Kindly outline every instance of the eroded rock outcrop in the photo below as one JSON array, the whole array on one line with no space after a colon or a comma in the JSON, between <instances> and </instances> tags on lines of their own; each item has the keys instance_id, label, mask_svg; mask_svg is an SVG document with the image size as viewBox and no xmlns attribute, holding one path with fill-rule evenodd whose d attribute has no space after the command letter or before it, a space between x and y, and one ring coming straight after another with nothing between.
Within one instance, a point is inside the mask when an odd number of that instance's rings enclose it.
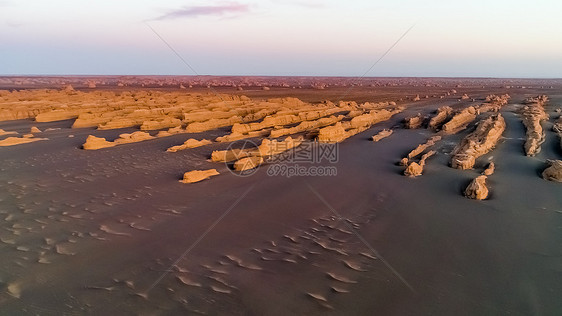
<instances>
[{"instance_id":1,"label":"eroded rock outcrop","mask_svg":"<svg viewBox=\"0 0 562 316\"><path fill-rule=\"evenodd\" d=\"M9 135L13 135L18 134L17 132L13 131L6 131L2 129L0 129L0 136Z\"/></svg>"},{"instance_id":2,"label":"eroded rock outcrop","mask_svg":"<svg viewBox=\"0 0 562 316\"><path fill-rule=\"evenodd\" d=\"M112 142L108 141L104 138L89 135L82 147L83 149L88 150L95 150L99 149L112 147L123 144L134 143L152 139L155 138L146 132L136 131L138 132L120 134L119 137Z\"/></svg>"},{"instance_id":3,"label":"eroded rock outcrop","mask_svg":"<svg viewBox=\"0 0 562 316\"><path fill-rule=\"evenodd\" d=\"M234 164L234 170L239 171L243 171L253 169L257 167L264 162L264 159L260 156L249 156L251 157L246 157L236 161Z\"/></svg>"},{"instance_id":4,"label":"eroded rock outcrop","mask_svg":"<svg viewBox=\"0 0 562 316\"><path fill-rule=\"evenodd\" d=\"M548 167L543 171L542 176L545 180L558 182L562 182L562 160L547 160Z\"/></svg>"},{"instance_id":5,"label":"eroded rock outcrop","mask_svg":"<svg viewBox=\"0 0 562 316\"><path fill-rule=\"evenodd\" d=\"M82 147L83 149L88 150L97 150L99 149L113 147L117 145L113 142L107 141L105 138L97 137L93 135L89 135Z\"/></svg>"},{"instance_id":6,"label":"eroded rock outcrop","mask_svg":"<svg viewBox=\"0 0 562 316\"><path fill-rule=\"evenodd\" d=\"M185 183L193 183L202 181L208 179L213 176L218 175L219 175L219 172L215 169L209 169L207 170L197 170L191 171L184 173L183 178L180 182Z\"/></svg>"},{"instance_id":7,"label":"eroded rock outcrop","mask_svg":"<svg viewBox=\"0 0 562 316\"><path fill-rule=\"evenodd\" d=\"M404 175L411 177L416 177L422 175L425 164L427 159L432 156L437 152L434 151L430 151L425 154L422 157L419 162L410 162L404 172Z\"/></svg>"},{"instance_id":8,"label":"eroded rock outcrop","mask_svg":"<svg viewBox=\"0 0 562 316\"><path fill-rule=\"evenodd\" d=\"M480 113L489 112L499 112L499 111L503 106L507 104L510 98L510 94L505 94L500 96L494 95L488 95L485 100L485 103L481 104L477 108Z\"/></svg>"},{"instance_id":9,"label":"eroded rock outcrop","mask_svg":"<svg viewBox=\"0 0 562 316\"><path fill-rule=\"evenodd\" d=\"M479 122L474 132L466 136L452 152L451 167L458 169L469 169L473 168L476 159L490 151L494 147L506 128L505 119L499 114L495 114Z\"/></svg>"},{"instance_id":10,"label":"eroded rock outcrop","mask_svg":"<svg viewBox=\"0 0 562 316\"><path fill-rule=\"evenodd\" d=\"M562 148L562 117L561 115L555 123L554 123L553 127L553 131L556 132L560 139L560 143ZM0 134L1 136L1 131Z\"/></svg>"},{"instance_id":11,"label":"eroded rock outcrop","mask_svg":"<svg viewBox=\"0 0 562 316\"><path fill-rule=\"evenodd\" d=\"M404 121L404 127L407 129L415 129L420 128L423 122L423 116L419 113L415 116L406 118Z\"/></svg>"},{"instance_id":12,"label":"eroded rock outcrop","mask_svg":"<svg viewBox=\"0 0 562 316\"><path fill-rule=\"evenodd\" d=\"M486 184L486 182L487 176L483 175L476 177L471 183L470 183L466 189L465 188L464 194L467 198L479 200L483 200L487 198L489 194L489 190Z\"/></svg>"},{"instance_id":13,"label":"eroded rock outcrop","mask_svg":"<svg viewBox=\"0 0 562 316\"><path fill-rule=\"evenodd\" d=\"M17 145L29 143L43 140L47 140L47 138L34 138L33 135L29 135L27 138L25 134L24 137L8 137L2 140L0 140L0 147L4 147Z\"/></svg>"},{"instance_id":14,"label":"eroded rock outcrop","mask_svg":"<svg viewBox=\"0 0 562 316\"><path fill-rule=\"evenodd\" d=\"M335 143L340 142L369 128L375 124L389 119L394 115L401 112L404 108L400 108L396 109L390 110L385 109L381 110L372 110L368 113L356 116L349 121L343 122L339 122L334 125L326 127L320 129L317 138L319 142L326 143Z\"/></svg>"},{"instance_id":15,"label":"eroded rock outcrop","mask_svg":"<svg viewBox=\"0 0 562 316\"><path fill-rule=\"evenodd\" d=\"M431 137L424 143L419 145L414 149L407 155L407 159L410 160L416 157L430 147L434 146L437 142L441 140L441 136L437 135Z\"/></svg>"},{"instance_id":16,"label":"eroded rock outcrop","mask_svg":"<svg viewBox=\"0 0 562 316\"><path fill-rule=\"evenodd\" d=\"M373 142L377 142L387 137L388 137L393 134L393 130L385 129L384 129L375 135L371 137L371 138Z\"/></svg>"},{"instance_id":17,"label":"eroded rock outcrop","mask_svg":"<svg viewBox=\"0 0 562 316\"><path fill-rule=\"evenodd\" d=\"M458 113L451 118L448 122L443 125L442 130L447 133L454 133L464 128L470 123L476 119L478 112L473 106L469 106Z\"/></svg>"},{"instance_id":18,"label":"eroded rock outcrop","mask_svg":"<svg viewBox=\"0 0 562 316\"><path fill-rule=\"evenodd\" d=\"M213 151L211 155L211 160L214 162L229 162L238 160L252 155L255 151L255 149L232 149L230 150L223 150Z\"/></svg>"},{"instance_id":19,"label":"eroded rock outcrop","mask_svg":"<svg viewBox=\"0 0 562 316\"><path fill-rule=\"evenodd\" d=\"M181 145L173 146L167 149L167 152L175 152L191 148L195 148L213 143L209 140L204 139L202 140L198 140L191 138L187 140Z\"/></svg>"},{"instance_id":20,"label":"eroded rock outcrop","mask_svg":"<svg viewBox=\"0 0 562 316\"><path fill-rule=\"evenodd\" d=\"M428 124L428 127L434 130L438 130L445 121L450 117L453 112L452 108L448 106L444 106L439 108L438 108L435 115L431 118Z\"/></svg>"},{"instance_id":21,"label":"eroded rock outcrop","mask_svg":"<svg viewBox=\"0 0 562 316\"><path fill-rule=\"evenodd\" d=\"M546 135L542 127L542 122L548 120L549 116L544 110L544 105L548 100L548 96L538 96L533 98L529 98L523 103L527 104L522 111L522 119L526 129L526 140L524 145L524 149L527 156L534 156L540 152L542 143L545 141Z\"/></svg>"},{"instance_id":22,"label":"eroded rock outcrop","mask_svg":"<svg viewBox=\"0 0 562 316\"><path fill-rule=\"evenodd\" d=\"M495 172L495 166L494 162L490 162L486 169L482 172L482 175L490 176L491 175Z\"/></svg>"}]
</instances>

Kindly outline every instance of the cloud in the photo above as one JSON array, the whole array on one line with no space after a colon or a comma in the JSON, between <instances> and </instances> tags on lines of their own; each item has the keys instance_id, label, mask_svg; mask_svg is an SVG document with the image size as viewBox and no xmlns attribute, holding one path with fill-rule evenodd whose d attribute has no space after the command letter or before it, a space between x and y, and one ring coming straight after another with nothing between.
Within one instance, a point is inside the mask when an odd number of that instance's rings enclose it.
<instances>
[{"instance_id":1,"label":"cloud","mask_svg":"<svg viewBox=\"0 0 562 316\"><path fill-rule=\"evenodd\" d=\"M209 15L221 16L230 13L242 13L247 12L250 10L248 5L234 2L229 2L221 4L210 6L185 6L179 9L171 11L155 19L158 20L163 20L181 18L195 18L201 16L211 16Z\"/></svg>"}]
</instances>

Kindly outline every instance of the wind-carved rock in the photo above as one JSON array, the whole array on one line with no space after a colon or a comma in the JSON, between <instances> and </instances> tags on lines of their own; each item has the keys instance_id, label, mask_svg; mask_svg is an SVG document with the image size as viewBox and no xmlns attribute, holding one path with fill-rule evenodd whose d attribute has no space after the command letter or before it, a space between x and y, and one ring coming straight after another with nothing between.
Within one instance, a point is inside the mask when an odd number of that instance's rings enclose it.
<instances>
[{"instance_id":1,"label":"wind-carved rock","mask_svg":"<svg viewBox=\"0 0 562 316\"><path fill-rule=\"evenodd\" d=\"M207 170L197 170L191 171L184 173L183 178L180 182L185 183L193 183L202 181L211 177L219 174L219 172L215 169L209 169Z\"/></svg>"},{"instance_id":2,"label":"wind-carved rock","mask_svg":"<svg viewBox=\"0 0 562 316\"><path fill-rule=\"evenodd\" d=\"M422 175L426 160L430 157L434 155L436 152L432 150L428 152L422 156L419 162L411 162L407 167L404 172L405 175L411 177L416 177Z\"/></svg>"},{"instance_id":3,"label":"wind-carved rock","mask_svg":"<svg viewBox=\"0 0 562 316\"><path fill-rule=\"evenodd\" d=\"M473 168L476 159L490 151L494 147L506 128L505 119L499 114L495 114L479 122L474 132L466 136L454 150L452 154L451 165L453 168L460 169L469 169Z\"/></svg>"},{"instance_id":4,"label":"wind-carved rock","mask_svg":"<svg viewBox=\"0 0 562 316\"><path fill-rule=\"evenodd\" d=\"M414 149L407 155L407 159L410 160L416 157L430 147L434 146L437 142L441 140L441 136L437 135L430 137L426 142L419 145Z\"/></svg>"},{"instance_id":5,"label":"wind-carved rock","mask_svg":"<svg viewBox=\"0 0 562 316\"><path fill-rule=\"evenodd\" d=\"M192 138L191 138L187 140L181 145L173 146L167 149L167 152L175 152L191 148L194 148L206 145L213 143L209 140L204 139L200 141Z\"/></svg>"},{"instance_id":6,"label":"wind-carved rock","mask_svg":"<svg viewBox=\"0 0 562 316\"><path fill-rule=\"evenodd\" d=\"M428 127L434 130L438 130L441 125L450 117L453 112L452 108L448 106L444 106L437 109L435 116L432 117L429 122Z\"/></svg>"},{"instance_id":7,"label":"wind-carved rock","mask_svg":"<svg viewBox=\"0 0 562 316\"><path fill-rule=\"evenodd\" d=\"M489 190L486 184L486 182L487 176L483 175L476 177L471 183L470 183L466 189L465 188L464 194L467 198L479 200L483 200L487 198L489 194Z\"/></svg>"},{"instance_id":8,"label":"wind-carved rock","mask_svg":"<svg viewBox=\"0 0 562 316\"><path fill-rule=\"evenodd\" d=\"M562 182L562 161L560 160L547 160L548 167L543 171L542 176L545 180L553 181L558 182Z\"/></svg>"},{"instance_id":9,"label":"wind-carved rock","mask_svg":"<svg viewBox=\"0 0 562 316\"><path fill-rule=\"evenodd\" d=\"M405 128L410 129L415 129L420 128L423 122L423 117L420 112L415 116L406 118L404 121L404 124Z\"/></svg>"},{"instance_id":10,"label":"wind-carved rock","mask_svg":"<svg viewBox=\"0 0 562 316\"><path fill-rule=\"evenodd\" d=\"M373 142L377 142L387 137L388 137L393 134L393 130L385 129L384 129L375 135L371 137L371 138Z\"/></svg>"},{"instance_id":11,"label":"wind-carved rock","mask_svg":"<svg viewBox=\"0 0 562 316\"><path fill-rule=\"evenodd\" d=\"M353 117L350 121L342 122L337 122L336 124L320 129L317 138L320 143L335 143L340 142L369 128L375 124L389 119L396 114L401 112L403 108L389 110L385 109L381 110L372 110L367 113Z\"/></svg>"},{"instance_id":12,"label":"wind-carved rock","mask_svg":"<svg viewBox=\"0 0 562 316\"><path fill-rule=\"evenodd\" d=\"M544 104L549 101L547 96L544 95L526 99L524 103L526 104L522 111L522 120L526 130L526 140L524 145L524 149L527 156L534 156L540 152L542 143L545 141L546 135L542 127L542 121L548 120L549 116L544 110Z\"/></svg>"},{"instance_id":13,"label":"wind-carved rock","mask_svg":"<svg viewBox=\"0 0 562 316\"><path fill-rule=\"evenodd\" d=\"M449 134L454 133L465 127L470 123L476 119L478 112L473 106L469 106L458 113L451 118L448 122L443 125L442 130Z\"/></svg>"}]
</instances>

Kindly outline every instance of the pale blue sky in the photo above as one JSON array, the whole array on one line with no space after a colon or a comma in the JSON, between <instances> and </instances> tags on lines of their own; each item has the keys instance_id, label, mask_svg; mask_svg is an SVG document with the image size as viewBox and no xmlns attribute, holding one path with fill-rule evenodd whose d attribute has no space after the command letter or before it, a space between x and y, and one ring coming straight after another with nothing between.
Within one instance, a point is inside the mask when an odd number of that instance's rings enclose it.
<instances>
[{"instance_id":1,"label":"pale blue sky","mask_svg":"<svg viewBox=\"0 0 562 316\"><path fill-rule=\"evenodd\" d=\"M0 0L0 74L154 74L187 75L193 74L148 27L147 22L180 53L199 74L226 75L312 75L361 76L384 51L414 23L415 27L367 76L481 76L504 77L562 77L562 2L552 0L520 1L491 0L455 1L436 0L420 1L409 0L379 1L348 0L344 1L288 0L187 1L171 0L154 1L110 0Z\"/></svg>"}]
</instances>

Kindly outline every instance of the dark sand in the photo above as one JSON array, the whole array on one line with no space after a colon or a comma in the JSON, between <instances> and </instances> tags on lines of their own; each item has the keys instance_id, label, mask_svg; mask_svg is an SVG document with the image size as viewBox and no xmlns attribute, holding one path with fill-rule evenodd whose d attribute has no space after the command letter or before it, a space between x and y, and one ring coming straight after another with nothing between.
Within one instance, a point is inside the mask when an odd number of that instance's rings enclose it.
<instances>
[{"instance_id":1,"label":"dark sand","mask_svg":"<svg viewBox=\"0 0 562 316\"><path fill-rule=\"evenodd\" d=\"M31 126L62 128L41 134L50 140L0 149L0 288L0 314L60 315L67 314L126 315L212 314L253 315L324 314L345 315L559 315L562 311L562 185L541 179L545 159L562 159L559 139L550 129L555 109L562 105L562 89L513 89L510 104L501 110L508 127L496 150L478 159L475 170L462 171L449 168L450 151L474 126L456 135L446 136L438 146L438 154L428 160L423 176L412 180L401 175L403 168L395 165L406 153L433 134L429 130L396 128L393 135L375 144L367 140L378 131L397 125L406 115L425 114L443 105L461 106L471 103L450 98L423 100L413 104L404 112L340 144L336 177L268 177L265 165L250 177L236 177L223 165L205 161L213 149L226 148L227 144L215 144L171 154L164 150L193 136L209 138L227 134L228 128L200 134L186 134L90 152L79 149L93 129L69 129L73 121L42 123L24 120L0 123L0 129L27 132ZM547 140L536 158L523 156L524 129L519 117L512 112L525 97L540 93L549 95L550 122L546 123ZM480 173L493 155L497 172L489 178L492 195L488 201L472 201L460 195L468 182ZM221 175L200 183L187 185L178 182L185 170L217 168ZM412 287L406 285L351 231L350 224ZM327 99L327 91L307 89L300 96L309 101ZM481 97L502 90L497 87L457 91ZM244 93L253 97L288 96L287 90ZM386 91L390 100L424 90L413 86L409 92ZM229 209L229 213L189 252L190 246ZM314 188L346 221L341 221L309 188ZM112 138L131 129L94 132L98 136ZM368 94L346 99L369 100ZM233 202L248 192L231 210Z\"/></svg>"}]
</instances>

